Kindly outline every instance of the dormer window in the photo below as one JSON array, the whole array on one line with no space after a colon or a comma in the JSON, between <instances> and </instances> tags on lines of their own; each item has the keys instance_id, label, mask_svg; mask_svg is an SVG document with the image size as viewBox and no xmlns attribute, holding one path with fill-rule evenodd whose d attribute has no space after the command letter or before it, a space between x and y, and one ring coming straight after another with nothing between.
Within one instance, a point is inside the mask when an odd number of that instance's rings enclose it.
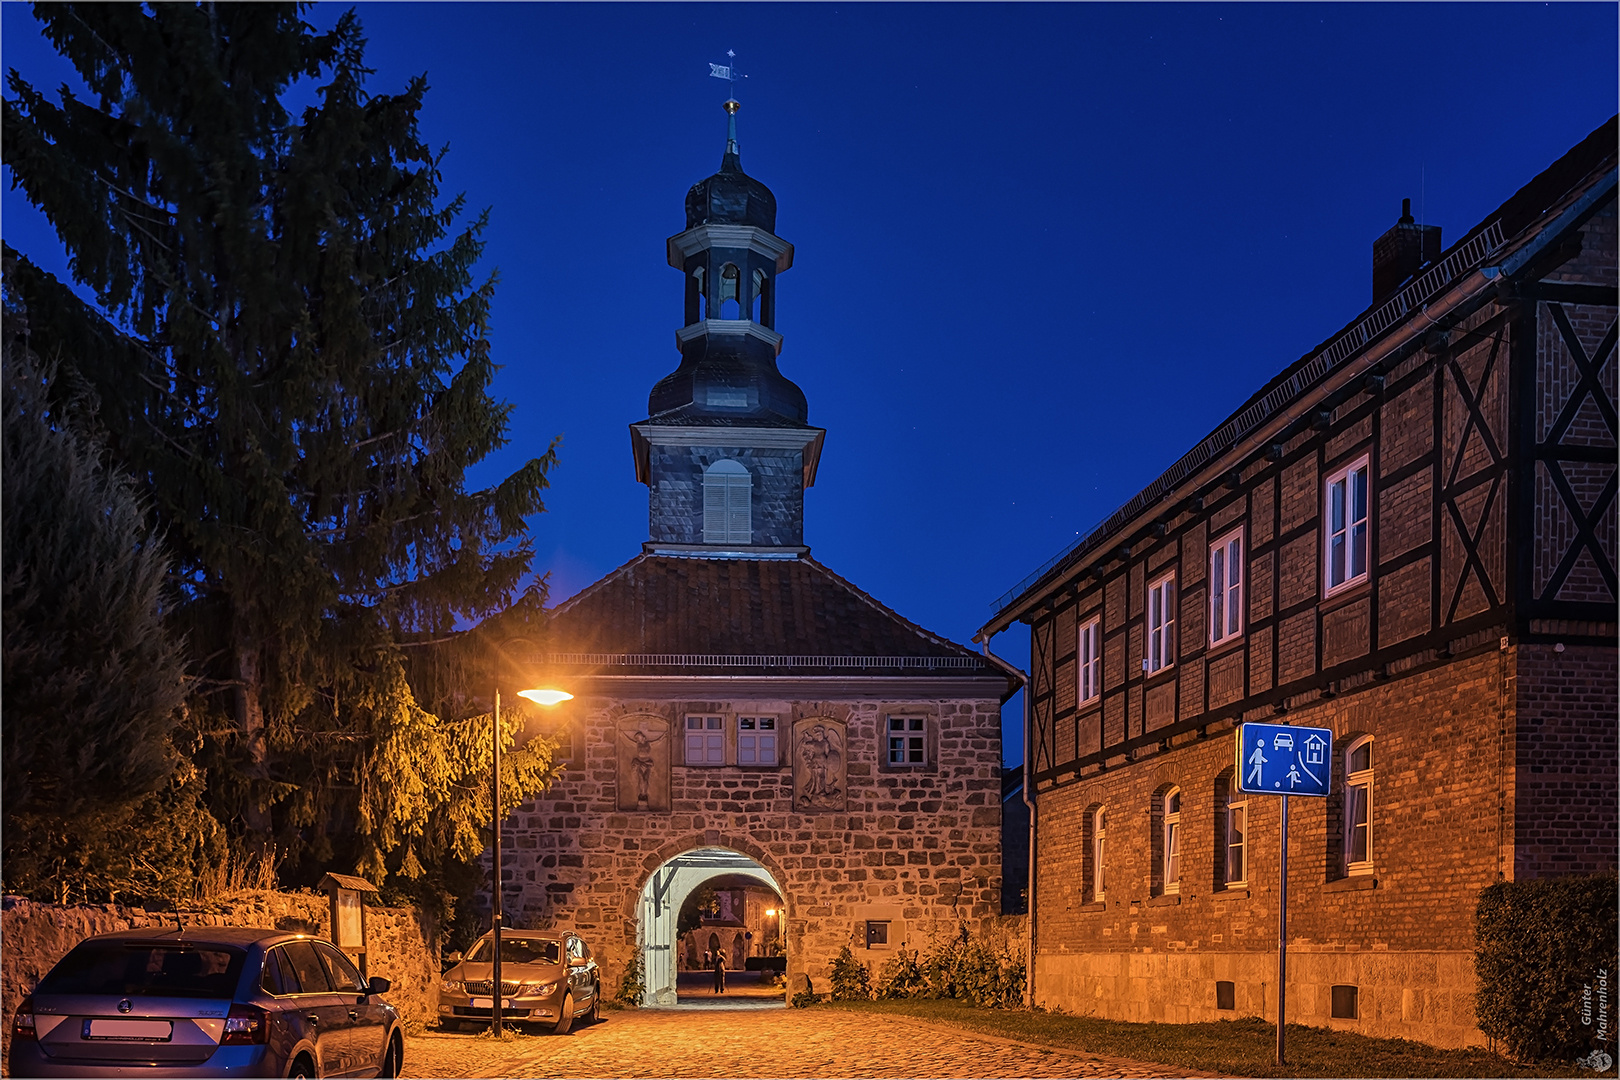
<instances>
[{"instance_id":1,"label":"dormer window","mask_svg":"<svg viewBox=\"0 0 1620 1080\"><path fill-rule=\"evenodd\" d=\"M751 542L751 499L752 479L745 467L733 460L727 459L716 462L705 470L703 481L704 512L703 519L704 544L747 544Z\"/></svg>"}]
</instances>

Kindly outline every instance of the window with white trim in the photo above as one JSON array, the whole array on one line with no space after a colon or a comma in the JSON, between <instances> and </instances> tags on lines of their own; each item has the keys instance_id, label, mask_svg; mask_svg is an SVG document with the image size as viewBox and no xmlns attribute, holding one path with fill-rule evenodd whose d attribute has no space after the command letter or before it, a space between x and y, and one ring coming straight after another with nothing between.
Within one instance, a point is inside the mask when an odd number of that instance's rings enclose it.
<instances>
[{"instance_id":1,"label":"window with white trim","mask_svg":"<svg viewBox=\"0 0 1620 1080\"><path fill-rule=\"evenodd\" d=\"M1237 637L1243 632L1243 583L1244 579L1243 532L1241 528L1226 535L1210 546L1210 592L1209 644L1213 646Z\"/></svg>"},{"instance_id":2,"label":"window with white trim","mask_svg":"<svg viewBox=\"0 0 1620 1080\"><path fill-rule=\"evenodd\" d=\"M1364 581L1368 573L1369 516L1369 458L1364 456L1351 464L1331 474L1327 479L1324 512L1324 549L1325 595Z\"/></svg>"},{"instance_id":3,"label":"window with white trim","mask_svg":"<svg viewBox=\"0 0 1620 1080\"><path fill-rule=\"evenodd\" d=\"M727 459L713 463L704 471L703 482L704 515L703 520L704 544L724 543L745 544L751 543L751 501L752 479L746 468L734 460Z\"/></svg>"},{"instance_id":4,"label":"window with white trim","mask_svg":"<svg viewBox=\"0 0 1620 1080\"><path fill-rule=\"evenodd\" d=\"M686 716L686 749L685 764L690 765L723 765L725 756L724 751L725 736L722 716Z\"/></svg>"},{"instance_id":5,"label":"window with white trim","mask_svg":"<svg viewBox=\"0 0 1620 1080\"><path fill-rule=\"evenodd\" d=\"M1106 807L1100 807L1095 810L1093 820L1092 853L1092 902L1103 902L1106 897L1106 850L1107 828Z\"/></svg>"},{"instance_id":6,"label":"window with white trim","mask_svg":"<svg viewBox=\"0 0 1620 1080\"><path fill-rule=\"evenodd\" d=\"M1095 617L1081 626L1078 633L1077 654L1078 677L1077 700L1080 705L1100 698L1100 617Z\"/></svg>"},{"instance_id":7,"label":"window with white trim","mask_svg":"<svg viewBox=\"0 0 1620 1080\"><path fill-rule=\"evenodd\" d=\"M1181 822L1181 789L1172 788L1163 795L1162 836L1162 872L1163 894L1170 895L1179 893Z\"/></svg>"},{"instance_id":8,"label":"window with white trim","mask_svg":"<svg viewBox=\"0 0 1620 1080\"><path fill-rule=\"evenodd\" d=\"M774 765L778 763L776 724L776 718L772 716L755 717L737 717L738 732L737 743L738 751L737 764L742 765Z\"/></svg>"},{"instance_id":9,"label":"window with white trim","mask_svg":"<svg viewBox=\"0 0 1620 1080\"><path fill-rule=\"evenodd\" d=\"M893 766L926 765L926 717L889 716L888 721L888 765Z\"/></svg>"},{"instance_id":10,"label":"window with white trim","mask_svg":"<svg viewBox=\"0 0 1620 1080\"><path fill-rule=\"evenodd\" d=\"M1225 860L1223 884L1228 887L1240 886L1246 883L1248 865L1246 855L1247 811L1247 799L1228 786L1223 824Z\"/></svg>"},{"instance_id":11,"label":"window with white trim","mask_svg":"<svg viewBox=\"0 0 1620 1080\"><path fill-rule=\"evenodd\" d=\"M1348 876L1373 873L1373 836L1371 826L1371 795L1374 777L1372 736L1365 736L1352 742L1345 751L1345 790L1344 843L1345 869Z\"/></svg>"},{"instance_id":12,"label":"window with white trim","mask_svg":"<svg viewBox=\"0 0 1620 1080\"><path fill-rule=\"evenodd\" d=\"M1149 589L1148 596L1147 643L1144 670L1150 674L1171 666L1174 662L1175 638L1175 578L1173 573L1156 581Z\"/></svg>"}]
</instances>

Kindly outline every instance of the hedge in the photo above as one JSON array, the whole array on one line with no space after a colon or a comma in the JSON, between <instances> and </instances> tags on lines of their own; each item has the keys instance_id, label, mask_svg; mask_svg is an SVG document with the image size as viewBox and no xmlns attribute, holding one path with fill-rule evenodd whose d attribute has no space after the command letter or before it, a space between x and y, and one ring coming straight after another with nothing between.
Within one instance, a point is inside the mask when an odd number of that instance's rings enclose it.
<instances>
[{"instance_id":1,"label":"hedge","mask_svg":"<svg viewBox=\"0 0 1620 1080\"><path fill-rule=\"evenodd\" d=\"M1482 890L1476 913L1477 1018L1481 1030L1522 1061L1571 1060L1599 1051L1612 1053L1614 1034L1613 992L1617 967L1617 910L1620 906L1620 879L1611 874L1498 883ZM1607 1031L1599 1030L1606 1013Z\"/></svg>"}]
</instances>

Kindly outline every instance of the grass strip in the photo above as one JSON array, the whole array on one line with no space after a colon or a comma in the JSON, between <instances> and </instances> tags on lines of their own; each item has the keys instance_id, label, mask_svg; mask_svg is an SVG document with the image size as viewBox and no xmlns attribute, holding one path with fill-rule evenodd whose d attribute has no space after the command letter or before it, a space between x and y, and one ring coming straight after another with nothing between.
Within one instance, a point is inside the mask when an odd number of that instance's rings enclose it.
<instances>
[{"instance_id":1,"label":"grass strip","mask_svg":"<svg viewBox=\"0 0 1620 1080\"><path fill-rule=\"evenodd\" d=\"M988 1010L953 1000L900 1000L894 1001L821 1003L813 1008L840 1009L906 1017L953 1026L971 1032L1047 1046L1059 1050L1180 1067L1195 1071L1257 1077L1549 1077L1591 1075L1572 1063L1544 1065L1521 1064L1482 1048L1443 1049L1404 1039L1371 1037L1350 1032L1290 1024L1287 1033L1287 1066L1275 1065L1275 1026L1257 1018L1183 1024L1125 1022L1034 1010Z\"/></svg>"}]
</instances>

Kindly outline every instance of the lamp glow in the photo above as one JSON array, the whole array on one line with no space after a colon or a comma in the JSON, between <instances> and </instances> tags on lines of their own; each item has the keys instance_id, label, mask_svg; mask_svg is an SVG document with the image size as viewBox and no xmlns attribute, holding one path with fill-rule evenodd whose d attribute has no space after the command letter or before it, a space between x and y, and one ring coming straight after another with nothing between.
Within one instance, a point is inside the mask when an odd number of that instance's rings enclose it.
<instances>
[{"instance_id":1,"label":"lamp glow","mask_svg":"<svg viewBox=\"0 0 1620 1080\"><path fill-rule=\"evenodd\" d=\"M575 696L565 691L549 688L538 688L521 691L517 695L542 706L552 706L571 699Z\"/></svg>"}]
</instances>

